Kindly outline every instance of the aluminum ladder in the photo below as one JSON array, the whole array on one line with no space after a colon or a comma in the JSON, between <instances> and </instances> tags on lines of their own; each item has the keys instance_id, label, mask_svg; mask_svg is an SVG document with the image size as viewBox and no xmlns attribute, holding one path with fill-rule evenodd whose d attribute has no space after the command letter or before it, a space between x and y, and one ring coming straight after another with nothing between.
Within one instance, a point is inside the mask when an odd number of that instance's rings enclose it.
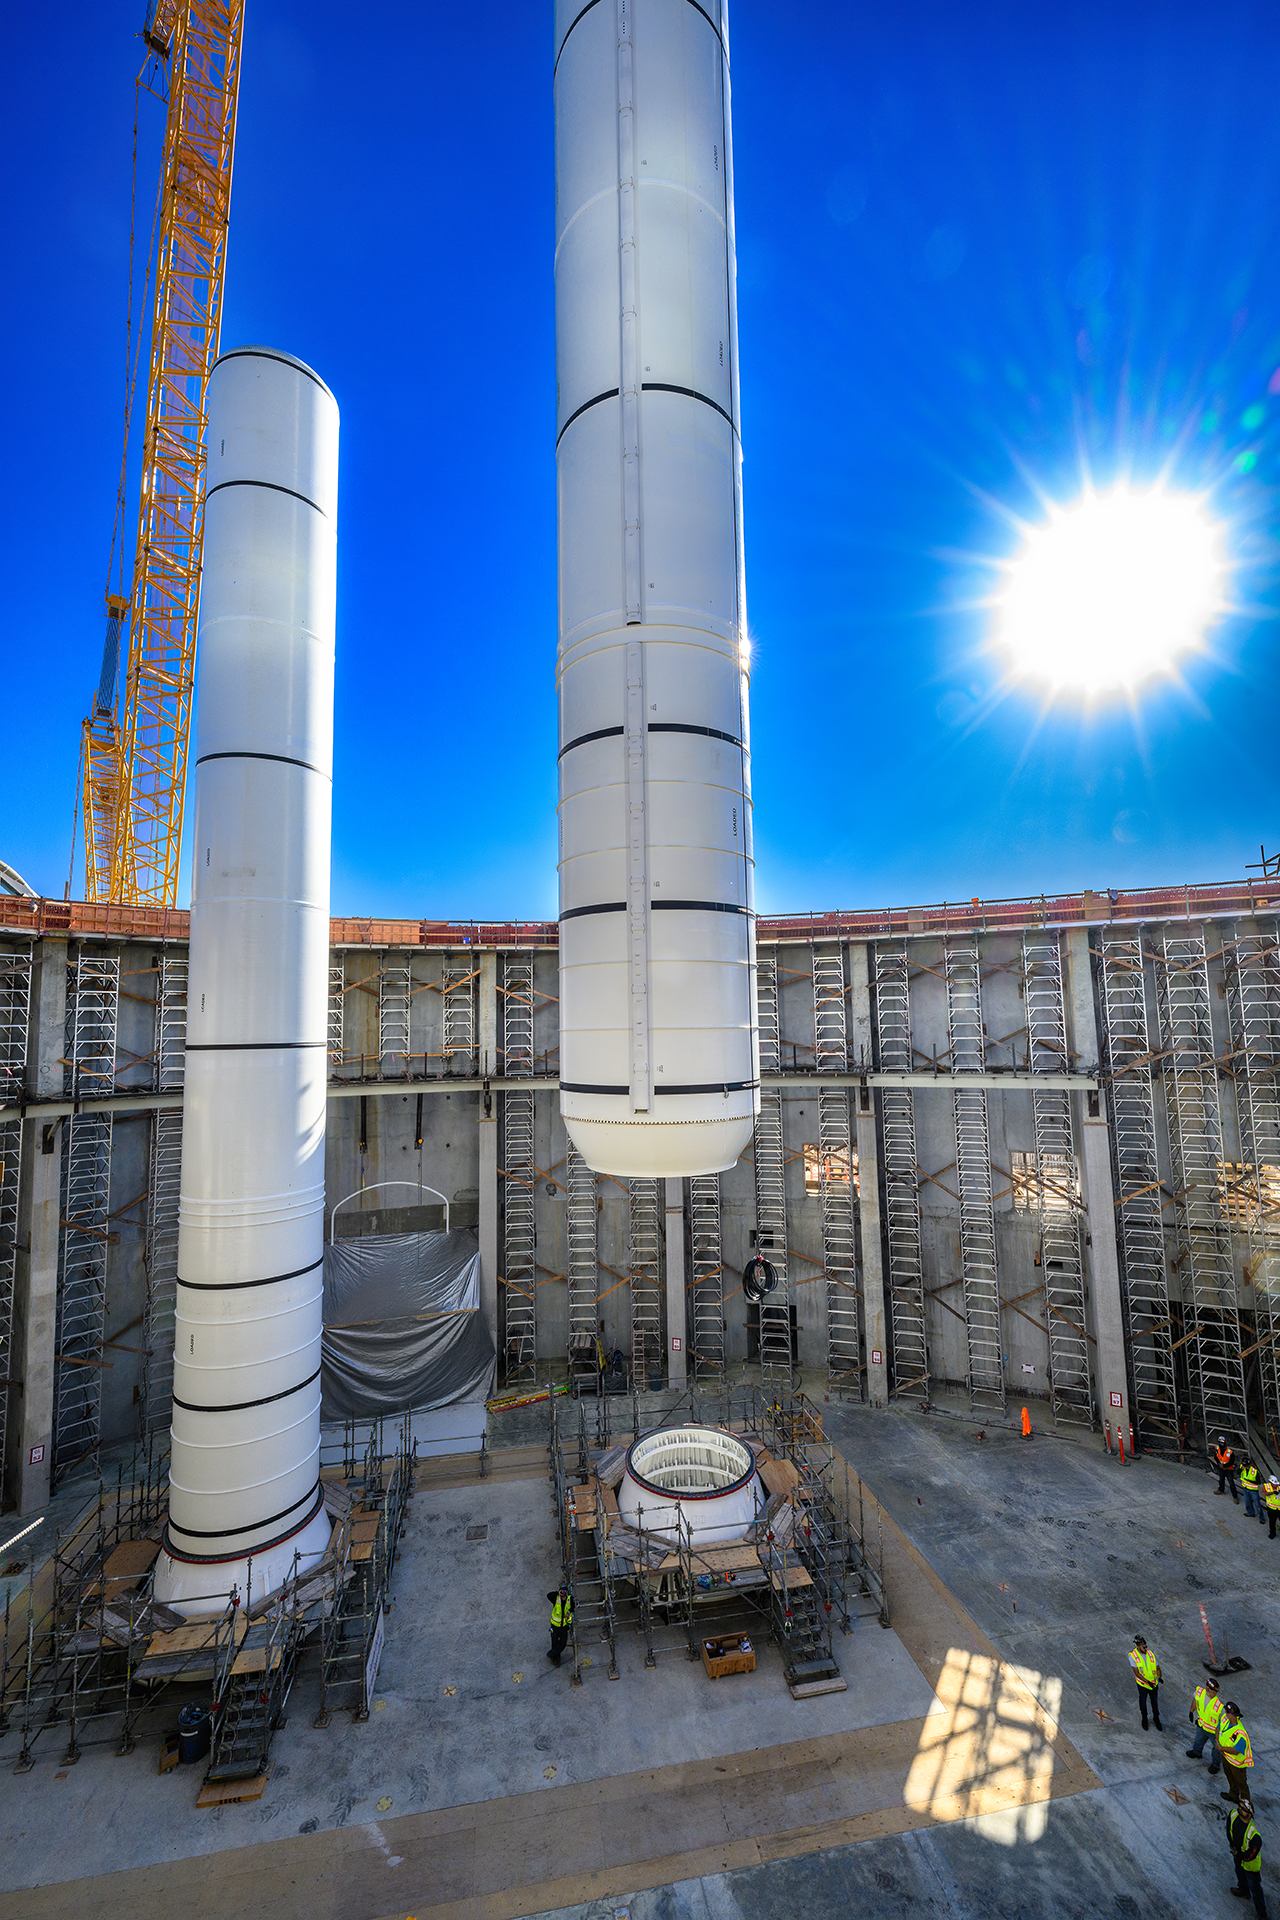
<instances>
[{"instance_id":1,"label":"aluminum ladder","mask_svg":"<svg viewBox=\"0 0 1280 1920\"><path fill-rule=\"evenodd\" d=\"M714 1385L724 1380L726 1363L720 1193L719 1174L690 1177L690 1218L692 1257L693 1327L693 1358L695 1379Z\"/></svg>"},{"instance_id":2,"label":"aluminum ladder","mask_svg":"<svg viewBox=\"0 0 1280 1920\"><path fill-rule=\"evenodd\" d=\"M1100 950L1103 1056L1109 1107L1112 1166L1116 1197L1117 1245L1126 1326L1130 1401L1141 1444L1147 1449L1172 1451L1180 1448L1173 1350L1173 1326L1166 1260L1163 1212L1166 1197L1160 1170L1144 952L1141 934L1103 932Z\"/></svg>"},{"instance_id":3,"label":"aluminum ladder","mask_svg":"<svg viewBox=\"0 0 1280 1920\"><path fill-rule=\"evenodd\" d=\"M510 1384L529 1384L536 1378L536 1257L534 1103L533 1090L515 1089L502 1093L503 1167L503 1278L505 1285L505 1320L504 1347L506 1378ZM533 952L520 951L504 955L502 973L502 1026L504 1071L509 1078L533 1074Z\"/></svg>"},{"instance_id":4,"label":"aluminum ladder","mask_svg":"<svg viewBox=\"0 0 1280 1920\"><path fill-rule=\"evenodd\" d=\"M593 1393L599 1389L597 1217L597 1176L571 1143L567 1155L568 1369L571 1392L578 1393L589 1384Z\"/></svg>"},{"instance_id":5,"label":"aluminum ladder","mask_svg":"<svg viewBox=\"0 0 1280 1920\"><path fill-rule=\"evenodd\" d=\"M880 1090L893 1375L892 1394L919 1393L927 1399L929 1373L927 1332L921 1251L921 1219L913 1089L887 1086ZM881 1072L909 1074L913 1069L907 944L876 942L874 957L878 1061Z\"/></svg>"},{"instance_id":6,"label":"aluminum ladder","mask_svg":"<svg viewBox=\"0 0 1280 1920\"><path fill-rule=\"evenodd\" d=\"M1280 1167L1280 950L1275 924L1240 933L1226 947L1228 1001L1241 1152L1240 1197L1246 1213L1256 1322L1254 1334L1264 1416L1275 1450L1275 1435L1280 1426L1280 1218L1277 1214L1276 1170Z\"/></svg>"},{"instance_id":7,"label":"aluminum ladder","mask_svg":"<svg viewBox=\"0 0 1280 1920\"><path fill-rule=\"evenodd\" d=\"M446 954L442 975L442 1047L446 1072L459 1072L469 1075L475 1071L476 1035L476 987L478 971L474 952L465 951ZM530 1037L530 1071L532 1071L532 1042Z\"/></svg>"},{"instance_id":8,"label":"aluminum ladder","mask_svg":"<svg viewBox=\"0 0 1280 1920\"><path fill-rule=\"evenodd\" d=\"M14 1300L17 1267L22 1121L0 1113L0 1481L4 1480L7 1466L6 1441L11 1388ZM25 1091L25 1072L30 1006L32 955L30 949L0 954L0 1107L19 1102Z\"/></svg>"},{"instance_id":9,"label":"aluminum ladder","mask_svg":"<svg viewBox=\"0 0 1280 1920\"><path fill-rule=\"evenodd\" d=\"M144 1352L139 1408L141 1434L168 1429L172 1410L179 1207L183 1122L182 1108L156 1111L151 1126L148 1210L144 1253L146 1277L142 1343ZM155 1084L158 1092L180 1092L184 1086L188 975L188 961L166 951L162 957L156 986L155 1035Z\"/></svg>"},{"instance_id":10,"label":"aluminum ladder","mask_svg":"<svg viewBox=\"0 0 1280 1920\"><path fill-rule=\"evenodd\" d=\"M631 1314L631 1370L633 1391L645 1392L651 1377L665 1385L665 1373L662 1326L660 1182L650 1178L632 1178L626 1182L628 1197L628 1274Z\"/></svg>"},{"instance_id":11,"label":"aluminum ladder","mask_svg":"<svg viewBox=\"0 0 1280 1920\"><path fill-rule=\"evenodd\" d=\"M1222 1126L1203 927L1168 928L1163 935L1156 970L1157 999L1162 1027L1164 1085L1169 1123L1170 1164L1175 1188L1177 1229L1190 1297L1191 1325L1184 1327L1193 1401L1208 1442L1222 1432L1237 1449L1247 1450L1249 1442L1239 1323L1230 1234L1222 1205Z\"/></svg>"},{"instance_id":12,"label":"aluminum ladder","mask_svg":"<svg viewBox=\"0 0 1280 1920\"><path fill-rule=\"evenodd\" d=\"M754 1136L754 1174L757 1251L777 1270L777 1286L759 1305L759 1352L762 1384L786 1395L792 1391L793 1375L785 1186L785 1154L781 1089L762 1086ZM757 958L759 1057L761 1077L780 1072L781 1053L776 952Z\"/></svg>"},{"instance_id":13,"label":"aluminum ladder","mask_svg":"<svg viewBox=\"0 0 1280 1920\"><path fill-rule=\"evenodd\" d=\"M833 1385L862 1393L862 1380L858 1280L855 1232L849 1098L847 1088L820 1087L818 1096L820 1193L826 1306L828 1374ZM846 981L843 945L814 947L812 954L815 1034L815 1067L818 1074L848 1072Z\"/></svg>"},{"instance_id":14,"label":"aluminum ladder","mask_svg":"<svg viewBox=\"0 0 1280 1920\"><path fill-rule=\"evenodd\" d=\"M74 1114L67 1122L62 1167L62 1234L54 1392L53 1477L55 1484L80 1463L97 1460L101 1436L102 1352L105 1324L112 1137L112 1113L95 1111ZM119 956L82 954L68 970L67 1051L73 1097L98 1096L114 1093L120 969Z\"/></svg>"},{"instance_id":15,"label":"aluminum ladder","mask_svg":"<svg viewBox=\"0 0 1280 1920\"><path fill-rule=\"evenodd\" d=\"M383 967L378 976L379 1070L378 1078L382 1079L407 1077L409 1070L411 989L411 971L409 965L389 965Z\"/></svg>"},{"instance_id":16,"label":"aluminum ladder","mask_svg":"<svg viewBox=\"0 0 1280 1920\"><path fill-rule=\"evenodd\" d=\"M964 1074L985 1071L985 1031L982 1019L979 946L975 938L954 938L944 942L951 1066L957 1081L954 1102L963 1292L968 1353L968 1390L972 1409L995 1406L1003 1411L1006 1399L992 1191L987 1099L985 1087L960 1085Z\"/></svg>"},{"instance_id":17,"label":"aluminum ladder","mask_svg":"<svg viewBox=\"0 0 1280 1920\"><path fill-rule=\"evenodd\" d=\"M1033 1088L1033 1103L1041 1260L1049 1353L1051 1404L1055 1420L1094 1423L1086 1318L1078 1165L1074 1147L1070 1094L1063 1089ZM1023 939L1023 984L1026 1009L1029 1065L1032 1075L1062 1075L1069 1072L1061 949L1058 933L1046 929L1026 930Z\"/></svg>"}]
</instances>

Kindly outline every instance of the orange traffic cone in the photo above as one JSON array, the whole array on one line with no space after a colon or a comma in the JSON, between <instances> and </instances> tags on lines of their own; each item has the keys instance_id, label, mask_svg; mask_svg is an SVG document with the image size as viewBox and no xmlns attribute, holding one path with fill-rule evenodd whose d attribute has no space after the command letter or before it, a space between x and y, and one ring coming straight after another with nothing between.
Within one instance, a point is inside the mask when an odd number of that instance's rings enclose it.
<instances>
[{"instance_id":1,"label":"orange traffic cone","mask_svg":"<svg viewBox=\"0 0 1280 1920\"><path fill-rule=\"evenodd\" d=\"M1030 1439L1031 1435L1031 1422L1029 1412L1025 1405L1021 1411L1022 1438L1026 1439Z\"/></svg>"}]
</instances>

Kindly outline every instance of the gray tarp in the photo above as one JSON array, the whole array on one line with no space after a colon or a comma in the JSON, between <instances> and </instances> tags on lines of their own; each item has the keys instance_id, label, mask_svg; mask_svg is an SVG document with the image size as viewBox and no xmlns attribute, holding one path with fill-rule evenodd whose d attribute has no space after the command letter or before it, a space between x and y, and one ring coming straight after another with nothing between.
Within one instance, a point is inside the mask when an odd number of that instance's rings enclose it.
<instances>
[{"instance_id":1,"label":"gray tarp","mask_svg":"<svg viewBox=\"0 0 1280 1920\"><path fill-rule=\"evenodd\" d=\"M321 1419L324 1424L416 1409L434 1409L486 1398L492 1391L496 1366L494 1345L479 1309L480 1261L475 1233L461 1230L359 1237L326 1246L324 1260L324 1316Z\"/></svg>"}]
</instances>

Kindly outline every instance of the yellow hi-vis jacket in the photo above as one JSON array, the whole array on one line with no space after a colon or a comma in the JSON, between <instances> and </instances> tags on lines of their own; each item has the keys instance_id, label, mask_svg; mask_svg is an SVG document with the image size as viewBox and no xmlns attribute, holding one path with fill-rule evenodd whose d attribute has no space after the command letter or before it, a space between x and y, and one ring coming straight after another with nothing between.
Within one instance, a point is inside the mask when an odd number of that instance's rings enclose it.
<instances>
[{"instance_id":1,"label":"yellow hi-vis jacket","mask_svg":"<svg viewBox=\"0 0 1280 1920\"><path fill-rule=\"evenodd\" d=\"M563 1600L557 1595L551 1610L551 1623L553 1627L567 1626L571 1623L573 1615L573 1603L571 1595Z\"/></svg>"},{"instance_id":2,"label":"yellow hi-vis jacket","mask_svg":"<svg viewBox=\"0 0 1280 1920\"><path fill-rule=\"evenodd\" d=\"M1240 1468L1240 1482L1241 1488L1247 1491L1253 1491L1257 1486L1259 1477L1258 1468L1253 1464Z\"/></svg>"},{"instance_id":3,"label":"yellow hi-vis jacket","mask_svg":"<svg viewBox=\"0 0 1280 1920\"><path fill-rule=\"evenodd\" d=\"M1159 1675L1158 1663L1155 1655L1148 1649L1144 1652L1135 1646L1129 1656L1129 1661L1139 1688L1151 1690L1157 1686Z\"/></svg>"},{"instance_id":4,"label":"yellow hi-vis jacket","mask_svg":"<svg viewBox=\"0 0 1280 1920\"><path fill-rule=\"evenodd\" d=\"M1280 1484L1273 1480L1269 1480L1264 1483L1263 1490L1263 1495L1266 1505L1269 1509L1280 1510Z\"/></svg>"},{"instance_id":5,"label":"yellow hi-vis jacket","mask_svg":"<svg viewBox=\"0 0 1280 1920\"><path fill-rule=\"evenodd\" d=\"M1221 1719L1224 1704L1217 1693L1210 1693L1203 1684L1195 1688L1194 1708L1199 1727L1211 1733L1215 1731Z\"/></svg>"},{"instance_id":6,"label":"yellow hi-vis jacket","mask_svg":"<svg viewBox=\"0 0 1280 1920\"><path fill-rule=\"evenodd\" d=\"M1229 1724L1224 1713L1215 1736L1219 1751L1224 1760L1239 1768L1247 1768L1253 1766L1253 1757L1249 1737L1242 1719Z\"/></svg>"},{"instance_id":7,"label":"yellow hi-vis jacket","mask_svg":"<svg viewBox=\"0 0 1280 1920\"><path fill-rule=\"evenodd\" d=\"M1261 1873L1261 1837L1251 1817L1247 1818L1234 1808L1228 1823L1228 1838L1233 1857L1238 1859L1244 1870Z\"/></svg>"}]
</instances>

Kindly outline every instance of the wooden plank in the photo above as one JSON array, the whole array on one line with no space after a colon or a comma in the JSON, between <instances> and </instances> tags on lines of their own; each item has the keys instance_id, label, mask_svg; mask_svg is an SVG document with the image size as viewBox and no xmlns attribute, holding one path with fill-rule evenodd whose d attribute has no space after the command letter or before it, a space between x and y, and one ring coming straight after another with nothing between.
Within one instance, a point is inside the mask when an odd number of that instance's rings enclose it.
<instances>
[{"instance_id":1,"label":"wooden plank","mask_svg":"<svg viewBox=\"0 0 1280 1920\"><path fill-rule=\"evenodd\" d=\"M374 1549L374 1540L358 1541L352 1545L350 1556L351 1562L366 1562L372 1558Z\"/></svg>"},{"instance_id":2,"label":"wooden plank","mask_svg":"<svg viewBox=\"0 0 1280 1920\"><path fill-rule=\"evenodd\" d=\"M742 1571L760 1568L759 1556L754 1545L730 1544L693 1550L692 1557L695 1574L699 1571L722 1572ZM679 1568L681 1561L677 1554L668 1554L661 1563L660 1571L667 1572Z\"/></svg>"},{"instance_id":3,"label":"wooden plank","mask_svg":"<svg viewBox=\"0 0 1280 1920\"><path fill-rule=\"evenodd\" d=\"M785 1459L758 1462L760 1477L770 1495L789 1493L799 1485L799 1475L791 1461Z\"/></svg>"},{"instance_id":4,"label":"wooden plank","mask_svg":"<svg viewBox=\"0 0 1280 1920\"><path fill-rule=\"evenodd\" d=\"M188 1624L172 1631L154 1634L148 1642L146 1657L150 1659L192 1654L213 1650L218 1632L222 1625L221 1619ZM242 1610L237 1613L233 1625L236 1645L243 1640L249 1625ZM221 1644L226 1645L226 1634L223 1628Z\"/></svg>"},{"instance_id":5,"label":"wooden plank","mask_svg":"<svg viewBox=\"0 0 1280 1920\"><path fill-rule=\"evenodd\" d=\"M226 1780L207 1783L202 1787L196 1801L197 1808L214 1807L256 1800L261 1797L265 1788L267 1776L264 1772L241 1780Z\"/></svg>"},{"instance_id":6,"label":"wooden plank","mask_svg":"<svg viewBox=\"0 0 1280 1920\"><path fill-rule=\"evenodd\" d=\"M770 1576L775 1591L784 1592L795 1591L813 1586L812 1577L804 1567L787 1568L784 1574L776 1570Z\"/></svg>"},{"instance_id":7,"label":"wooden plank","mask_svg":"<svg viewBox=\"0 0 1280 1920\"><path fill-rule=\"evenodd\" d=\"M264 1673L267 1669L267 1659L268 1649L264 1647L247 1648L239 1653L233 1663L231 1670L232 1675L255 1673ZM282 1659L282 1649L278 1646L272 1651L270 1663L272 1671L278 1668Z\"/></svg>"}]
</instances>

